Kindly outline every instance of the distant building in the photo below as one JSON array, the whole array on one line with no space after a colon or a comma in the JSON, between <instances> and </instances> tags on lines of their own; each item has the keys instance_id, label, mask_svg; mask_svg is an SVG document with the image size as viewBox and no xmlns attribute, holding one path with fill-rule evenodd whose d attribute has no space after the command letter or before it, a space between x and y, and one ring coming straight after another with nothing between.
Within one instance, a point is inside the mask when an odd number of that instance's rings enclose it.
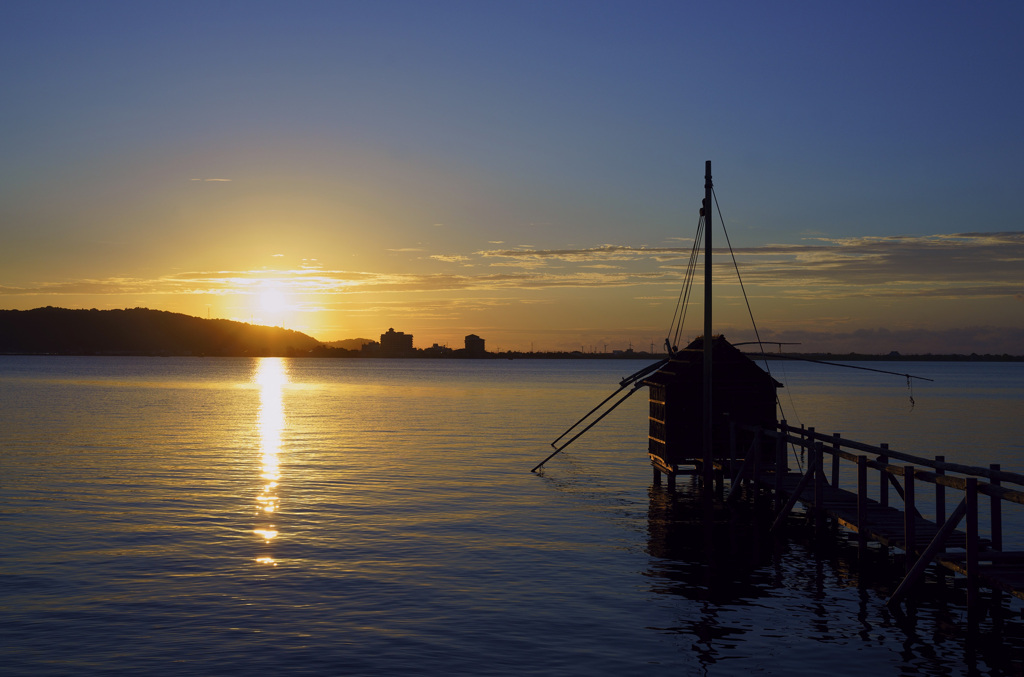
<instances>
[{"instance_id":1,"label":"distant building","mask_svg":"<svg viewBox=\"0 0 1024 677\"><path fill-rule=\"evenodd\" d=\"M364 355L378 355L380 352L380 343L373 341L368 341L361 346L361 353Z\"/></svg>"},{"instance_id":2,"label":"distant building","mask_svg":"<svg viewBox=\"0 0 1024 677\"><path fill-rule=\"evenodd\" d=\"M380 350L381 354L389 356L406 355L413 353L413 335L400 332L395 332L393 328L389 328L388 331L380 336Z\"/></svg>"},{"instance_id":3,"label":"distant building","mask_svg":"<svg viewBox=\"0 0 1024 677\"><path fill-rule=\"evenodd\" d=\"M423 354L428 357L444 357L449 356L454 352L451 348L434 343L431 347L423 349Z\"/></svg>"},{"instance_id":4,"label":"distant building","mask_svg":"<svg viewBox=\"0 0 1024 677\"><path fill-rule=\"evenodd\" d=\"M465 350L468 355L481 355L485 354L485 340L482 338L474 334L465 336Z\"/></svg>"}]
</instances>

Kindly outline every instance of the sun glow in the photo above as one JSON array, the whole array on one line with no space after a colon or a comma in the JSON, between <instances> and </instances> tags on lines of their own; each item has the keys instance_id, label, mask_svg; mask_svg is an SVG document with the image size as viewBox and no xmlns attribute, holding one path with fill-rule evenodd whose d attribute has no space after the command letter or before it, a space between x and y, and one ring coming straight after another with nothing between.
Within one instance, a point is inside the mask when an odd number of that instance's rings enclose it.
<instances>
[{"instance_id":1,"label":"sun glow","mask_svg":"<svg viewBox=\"0 0 1024 677\"><path fill-rule=\"evenodd\" d=\"M279 279L264 279L259 282L252 291L252 296L250 304L252 317L255 323L276 326L281 326L290 328L296 324L297 304L291 285L288 281Z\"/></svg>"},{"instance_id":2,"label":"sun glow","mask_svg":"<svg viewBox=\"0 0 1024 677\"><path fill-rule=\"evenodd\" d=\"M278 284L273 286L266 286L259 292L258 299L260 309L265 312L272 314L279 314L291 310L291 306L288 299L287 295Z\"/></svg>"},{"instance_id":3,"label":"sun glow","mask_svg":"<svg viewBox=\"0 0 1024 677\"><path fill-rule=\"evenodd\" d=\"M336 295L343 289L336 280L315 268L302 266L292 268L252 269L193 280L199 290L204 283L209 293L220 302L207 304L202 313L208 317L215 312L225 319L256 325L279 327L304 333L316 337L324 330L328 313L321 312L328 309Z\"/></svg>"}]
</instances>

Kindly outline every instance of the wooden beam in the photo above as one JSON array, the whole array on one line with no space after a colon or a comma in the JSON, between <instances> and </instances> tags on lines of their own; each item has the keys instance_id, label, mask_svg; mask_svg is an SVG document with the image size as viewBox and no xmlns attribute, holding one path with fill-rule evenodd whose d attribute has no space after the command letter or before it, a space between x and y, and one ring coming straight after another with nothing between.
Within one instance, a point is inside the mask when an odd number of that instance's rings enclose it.
<instances>
[{"instance_id":1,"label":"wooden beam","mask_svg":"<svg viewBox=\"0 0 1024 677\"><path fill-rule=\"evenodd\" d=\"M967 512L967 502L964 498L940 529L902 581L887 602L887 607L894 608L920 578L939 551L943 549L946 541L956 528Z\"/></svg>"},{"instance_id":2,"label":"wooden beam","mask_svg":"<svg viewBox=\"0 0 1024 677\"><path fill-rule=\"evenodd\" d=\"M798 501L801 494L806 488L808 483L814 474L816 469L816 465L812 457L807 470L802 476L782 511L777 516L770 529L770 532L775 533L784 523L786 518Z\"/></svg>"}]
</instances>

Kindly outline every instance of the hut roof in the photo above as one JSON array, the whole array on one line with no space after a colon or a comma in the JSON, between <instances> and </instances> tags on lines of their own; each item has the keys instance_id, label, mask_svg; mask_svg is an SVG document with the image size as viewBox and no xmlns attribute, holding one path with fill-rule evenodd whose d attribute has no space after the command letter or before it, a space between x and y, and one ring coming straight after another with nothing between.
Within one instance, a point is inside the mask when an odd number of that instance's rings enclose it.
<instances>
[{"instance_id":1,"label":"hut roof","mask_svg":"<svg viewBox=\"0 0 1024 677\"><path fill-rule=\"evenodd\" d=\"M784 387L782 383L778 382L746 355L730 343L721 335L712 336L712 358L716 377L721 378L749 380L758 383L770 384L776 388ZM704 357L704 344L703 337L698 337L682 350L677 352L669 362L657 372L646 379L647 383L663 383L702 378Z\"/></svg>"}]
</instances>

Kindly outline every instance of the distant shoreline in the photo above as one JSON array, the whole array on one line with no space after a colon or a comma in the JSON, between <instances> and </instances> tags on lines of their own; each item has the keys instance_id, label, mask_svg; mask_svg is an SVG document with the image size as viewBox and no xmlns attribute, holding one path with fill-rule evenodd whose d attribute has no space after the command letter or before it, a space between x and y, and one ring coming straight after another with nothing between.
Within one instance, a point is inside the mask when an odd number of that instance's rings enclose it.
<instances>
[{"instance_id":1,"label":"distant shoreline","mask_svg":"<svg viewBox=\"0 0 1024 677\"><path fill-rule=\"evenodd\" d=\"M663 360L666 354L631 349L607 352L561 351L513 351L485 352L482 339L476 345L458 349L435 345L421 349L412 348L412 335L401 335L408 341L400 345L384 345L361 339L327 343L297 331L220 319L204 319L177 313L140 308L117 310L45 308L29 310L0 310L0 355L127 356L190 356L397 359L566 359ZM895 351L885 354L803 352L782 354L746 352L753 359L785 359L831 361L883 361L1010 362L1024 361L1024 355L962 354L901 354Z\"/></svg>"}]
</instances>

